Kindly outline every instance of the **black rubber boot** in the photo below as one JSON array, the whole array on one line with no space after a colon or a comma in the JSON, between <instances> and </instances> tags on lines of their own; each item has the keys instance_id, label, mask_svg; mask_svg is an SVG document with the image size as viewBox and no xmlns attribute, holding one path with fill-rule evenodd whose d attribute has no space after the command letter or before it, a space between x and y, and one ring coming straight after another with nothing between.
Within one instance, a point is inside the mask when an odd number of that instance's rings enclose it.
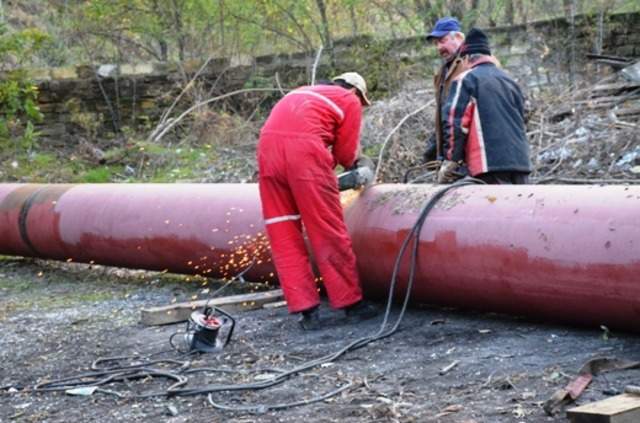
<instances>
[{"instance_id":1,"label":"black rubber boot","mask_svg":"<svg viewBox=\"0 0 640 423\"><path fill-rule=\"evenodd\" d=\"M345 308L345 316L350 320L365 320L370 319L379 315L380 311L378 307L364 300L358 302Z\"/></svg>"},{"instance_id":2,"label":"black rubber boot","mask_svg":"<svg viewBox=\"0 0 640 423\"><path fill-rule=\"evenodd\" d=\"M299 318L298 322L303 330L308 331L317 330L321 328L320 320L319 307L317 306L310 309L302 311Z\"/></svg>"}]
</instances>

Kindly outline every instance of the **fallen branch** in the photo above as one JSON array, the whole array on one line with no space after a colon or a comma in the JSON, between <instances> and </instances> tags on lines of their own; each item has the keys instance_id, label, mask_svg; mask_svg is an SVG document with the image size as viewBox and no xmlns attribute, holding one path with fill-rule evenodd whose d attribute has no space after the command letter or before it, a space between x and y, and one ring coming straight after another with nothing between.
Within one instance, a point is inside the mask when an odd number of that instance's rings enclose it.
<instances>
[{"instance_id":1,"label":"fallen branch","mask_svg":"<svg viewBox=\"0 0 640 423\"><path fill-rule=\"evenodd\" d=\"M190 89L194 86L194 83L206 67L210 62L214 56L209 56L205 63L201 66L193 77L189 81L184 87L178 96L174 100L170 106L162 115L158 124L155 129L151 133L148 138L148 140L152 140L155 136L159 129L164 126L170 114L181 99L186 93Z\"/></svg>"},{"instance_id":2,"label":"fallen branch","mask_svg":"<svg viewBox=\"0 0 640 423\"><path fill-rule=\"evenodd\" d=\"M374 181L378 181L379 172L382 167L382 160L385 149L389 141L393 135L408 119L430 106L435 102L435 98L417 109L410 113L404 116L396 126L392 130L387 136L384 141L379 154L378 158L375 172Z\"/></svg>"},{"instance_id":3,"label":"fallen branch","mask_svg":"<svg viewBox=\"0 0 640 423\"><path fill-rule=\"evenodd\" d=\"M315 85L316 71L318 65L320 60L323 49L323 45L321 44L317 51L315 59L312 67L311 74L311 84L309 85Z\"/></svg>"},{"instance_id":4,"label":"fallen branch","mask_svg":"<svg viewBox=\"0 0 640 423\"><path fill-rule=\"evenodd\" d=\"M203 106L214 102L223 99L236 95L251 92L277 92L280 90L276 88L254 88L252 89L242 89L233 91L198 103L189 108L176 118L167 122L160 132L150 141L157 142L170 130L185 117L195 110Z\"/></svg>"},{"instance_id":5,"label":"fallen branch","mask_svg":"<svg viewBox=\"0 0 640 423\"><path fill-rule=\"evenodd\" d=\"M275 73L275 79L276 85L281 94L284 96L285 94L284 90L282 88L281 84L279 80L279 75L277 71Z\"/></svg>"}]
</instances>

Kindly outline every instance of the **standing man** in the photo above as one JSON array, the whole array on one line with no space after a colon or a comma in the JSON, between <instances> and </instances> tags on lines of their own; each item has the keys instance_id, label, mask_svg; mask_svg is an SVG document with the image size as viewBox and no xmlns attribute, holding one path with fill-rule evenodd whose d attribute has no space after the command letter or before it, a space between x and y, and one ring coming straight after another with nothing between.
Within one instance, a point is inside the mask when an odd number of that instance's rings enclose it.
<instances>
[{"instance_id":1,"label":"standing man","mask_svg":"<svg viewBox=\"0 0 640 423\"><path fill-rule=\"evenodd\" d=\"M524 100L522 92L516 82L500 68L498 62L491 54L488 37L480 29L471 29L467 35L466 39L459 52L459 57L465 70L454 77L440 116L443 139L442 150L443 160L438 175L438 183L450 183L461 176L460 167L465 166L468 174L489 184L527 184L531 166L524 117Z\"/></svg>"},{"instance_id":2,"label":"standing man","mask_svg":"<svg viewBox=\"0 0 640 423\"><path fill-rule=\"evenodd\" d=\"M303 236L303 224L310 242L315 261L322 276L332 308L345 309L346 315L364 318L373 317L377 310L363 301L351 240L345 225L334 168L339 164L348 169L354 166L358 157L362 107L368 105L366 82L358 73L349 72L335 77L330 84L301 87L289 93L275 105L261 131L258 147L259 187L267 234L270 240L273 259L290 313L300 313L300 325L306 330L319 328L319 295Z\"/></svg>"},{"instance_id":3,"label":"standing man","mask_svg":"<svg viewBox=\"0 0 640 423\"><path fill-rule=\"evenodd\" d=\"M443 136L441 124L441 118L442 108L447 97L453 79L459 74L464 71L462 61L459 57L459 51L465 39L465 35L461 31L461 27L459 21L453 17L443 17L437 21L434 28L431 33L427 36L427 40L433 43L443 61L442 65L438 71L434 76L434 83L436 103L435 132L431 136L427 143L427 148L424 154L424 161L442 160L442 150Z\"/></svg>"}]
</instances>

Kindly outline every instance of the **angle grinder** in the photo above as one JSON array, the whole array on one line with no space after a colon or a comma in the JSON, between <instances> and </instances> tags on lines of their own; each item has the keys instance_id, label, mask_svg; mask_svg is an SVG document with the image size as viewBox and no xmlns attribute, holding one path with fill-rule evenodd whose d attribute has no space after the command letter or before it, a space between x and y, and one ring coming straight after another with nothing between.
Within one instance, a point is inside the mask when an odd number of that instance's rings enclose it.
<instances>
[{"instance_id":1,"label":"angle grinder","mask_svg":"<svg viewBox=\"0 0 640 423\"><path fill-rule=\"evenodd\" d=\"M352 168L338 175L338 185L339 191L343 191L351 189L356 189L368 185L373 182L375 172L375 167L373 161L368 157L364 155L360 155Z\"/></svg>"}]
</instances>

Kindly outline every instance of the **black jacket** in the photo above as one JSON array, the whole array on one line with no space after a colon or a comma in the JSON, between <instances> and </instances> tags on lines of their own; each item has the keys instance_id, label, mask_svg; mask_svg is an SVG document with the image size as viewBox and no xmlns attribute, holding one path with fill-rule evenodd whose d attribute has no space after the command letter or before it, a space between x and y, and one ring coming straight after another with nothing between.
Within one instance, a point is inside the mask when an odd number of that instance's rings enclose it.
<instances>
[{"instance_id":1,"label":"black jacket","mask_svg":"<svg viewBox=\"0 0 640 423\"><path fill-rule=\"evenodd\" d=\"M474 63L472 68L462 73L454 80L445 103L441 111L441 124L443 128L443 154L445 159L458 162L465 162L472 176L494 171L508 171L529 173L531 169L524 119L524 101L522 93L516 82L490 60L481 57Z\"/></svg>"}]
</instances>

